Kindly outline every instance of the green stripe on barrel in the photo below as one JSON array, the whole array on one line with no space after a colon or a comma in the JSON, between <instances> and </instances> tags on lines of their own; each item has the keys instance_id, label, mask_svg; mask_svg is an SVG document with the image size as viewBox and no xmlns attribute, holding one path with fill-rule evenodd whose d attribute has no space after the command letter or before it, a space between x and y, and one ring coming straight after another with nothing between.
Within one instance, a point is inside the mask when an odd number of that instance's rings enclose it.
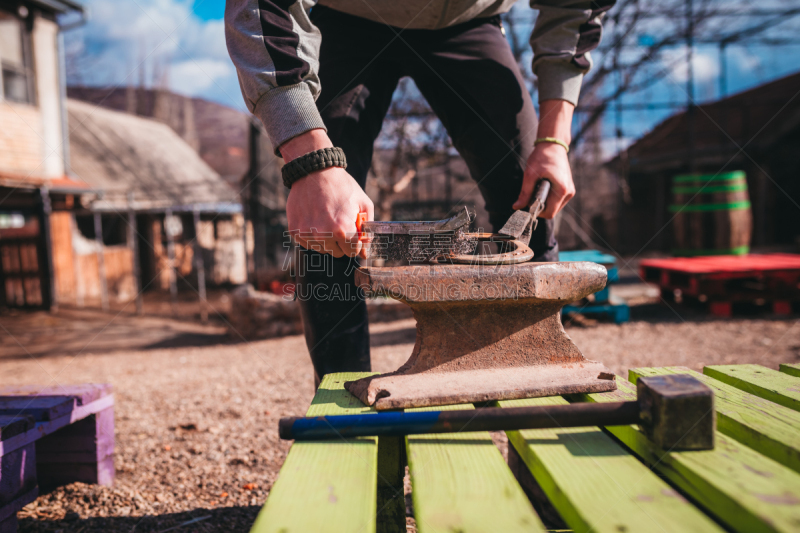
<instances>
[{"instance_id":1,"label":"green stripe on barrel","mask_svg":"<svg viewBox=\"0 0 800 533\"><path fill-rule=\"evenodd\" d=\"M749 200L742 200L738 201L725 203L703 204L694 205L690 204L680 205L673 205L669 206L670 212L697 212L720 211L730 211L746 209L750 209L751 205Z\"/></svg>"},{"instance_id":2,"label":"green stripe on barrel","mask_svg":"<svg viewBox=\"0 0 800 533\"><path fill-rule=\"evenodd\" d=\"M672 220L673 228L673 254L681 256L714 255L742 255L749 252L750 237L752 224L751 205L747 188L746 175L742 170L715 174L686 174L673 177L671 190L673 198L672 204L668 208L669 212L675 214Z\"/></svg>"},{"instance_id":3,"label":"green stripe on barrel","mask_svg":"<svg viewBox=\"0 0 800 533\"><path fill-rule=\"evenodd\" d=\"M685 186L676 186L672 188L672 193L695 193L730 192L747 191L746 181L742 183L738 183L722 185Z\"/></svg>"},{"instance_id":4,"label":"green stripe on barrel","mask_svg":"<svg viewBox=\"0 0 800 533\"><path fill-rule=\"evenodd\" d=\"M700 183L717 182L744 181L746 180L746 174L742 171L732 171L732 172L712 174L705 175L701 174L692 174L680 175L673 177L673 183L702 182Z\"/></svg>"}]
</instances>

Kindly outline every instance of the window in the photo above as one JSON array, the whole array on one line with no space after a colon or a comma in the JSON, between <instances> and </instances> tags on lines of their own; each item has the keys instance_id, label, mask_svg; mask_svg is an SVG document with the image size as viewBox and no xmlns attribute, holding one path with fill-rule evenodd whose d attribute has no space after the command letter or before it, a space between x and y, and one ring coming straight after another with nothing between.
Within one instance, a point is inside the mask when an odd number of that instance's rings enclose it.
<instances>
[{"instance_id":1,"label":"window","mask_svg":"<svg viewBox=\"0 0 800 533\"><path fill-rule=\"evenodd\" d=\"M102 241L105 246L127 245L127 233L128 229L127 220L127 214L101 214ZM77 228L83 237L89 240L95 240L94 214L88 215L76 215L75 218Z\"/></svg>"},{"instance_id":2,"label":"window","mask_svg":"<svg viewBox=\"0 0 800 533\"><path fill-rule=\"evenodd\" d=\"M5 100L24 103L34 103L34 97L30 37L30 31L25 22L15 15L7 12L0 12L0 67L2 83L2 91L1 95Z\"/></svg>"}]
</instances>

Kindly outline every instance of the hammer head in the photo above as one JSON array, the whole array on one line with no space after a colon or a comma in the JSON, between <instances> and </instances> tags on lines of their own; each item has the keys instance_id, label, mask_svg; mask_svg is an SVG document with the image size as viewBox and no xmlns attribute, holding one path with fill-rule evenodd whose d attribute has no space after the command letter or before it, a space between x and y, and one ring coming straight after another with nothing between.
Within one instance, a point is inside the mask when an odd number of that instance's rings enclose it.
<instances>
[{"instance_id":1,"label":"hammer head","mask_svg":"<svg viewBox=\"0 0 800 533\"><path fill-rule=\"evenodd\" d=\"M713 391L699 380L687 374L667 375L646 377L637 379L637 391L641 414L641 426L651 440L663 450L704 450L713 449L716 424L716 416Z\"/></svg>"}]
</instances>

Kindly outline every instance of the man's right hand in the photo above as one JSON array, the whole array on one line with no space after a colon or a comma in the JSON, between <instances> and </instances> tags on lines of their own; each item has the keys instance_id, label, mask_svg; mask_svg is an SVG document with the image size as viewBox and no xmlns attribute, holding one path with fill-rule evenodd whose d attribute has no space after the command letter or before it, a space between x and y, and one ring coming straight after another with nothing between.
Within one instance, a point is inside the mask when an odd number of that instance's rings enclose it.
<instances>
[{"instance_id":1,"label":"man's right hand","mask_svg":"<svg viewBox=\"0 0 800 533\"><path fill-rule=\"evenodd\" d=\"M356 220L359 212L367 212L369 221L374 219L374 205L352 176L340 167L331 167L313 173L293 183L287 201L287 214L288 228L295 242L308 249L330 254L336 257L361 255L366 258L367 246L357 238ZM323 129L310 131L289 140L280 147L281 154L287 162L313 151L333 146Z\"/></svg>"}]
</instances>

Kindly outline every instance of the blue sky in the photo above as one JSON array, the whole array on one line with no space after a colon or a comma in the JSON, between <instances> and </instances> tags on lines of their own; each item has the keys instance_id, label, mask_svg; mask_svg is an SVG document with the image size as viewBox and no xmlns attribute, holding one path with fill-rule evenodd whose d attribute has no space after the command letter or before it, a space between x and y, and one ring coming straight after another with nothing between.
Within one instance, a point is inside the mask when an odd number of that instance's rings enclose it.
<instances>
[{"instance_id":1,"label":"blue sky","mask_svg":"<svg viewBox=\"0 0 800 533\"><path fill-rule=\"evenodd\" d=\"M193 10L201 20L211 20L223 18L225 1L223 0L199 0L194 2Z\"/></svg>"},{"instance_id":2,"label":"blue sky","mask_svg":"<svg viewBox=\"0 0 800 533\"><path fill-rule=\"evenodd\" d=\"M233 66L227 54L223 26L224 0L83 0L91 15L87 24L66 34L69 83L104 86L138 84L142 79L147 86L160 85L183 94L201 97L243 110L244 106ZM728 94L740 91L800 70L800 46L767 47L752 45L733 46L728 49ZM679 60L685 50L674 49L659 67L670 71L665 79L647 91L626 97L626 102L635 103L685 100L685 67ZM718 98L719 57L717 47L707 45L696 47L694 63L698 102ZM625 112L623 128L625 137L630 139L640 136L672 112L667 110ZM609 116L603 131L613 136L613 125ZM523 13L530 10L524 1L514 7ZM729 5L752 2L754 0L728 0ZM764 6L772 0L760 0L753 5ZM788 5L782 0L778 4Z\"/></svg>"}]
</instances>

